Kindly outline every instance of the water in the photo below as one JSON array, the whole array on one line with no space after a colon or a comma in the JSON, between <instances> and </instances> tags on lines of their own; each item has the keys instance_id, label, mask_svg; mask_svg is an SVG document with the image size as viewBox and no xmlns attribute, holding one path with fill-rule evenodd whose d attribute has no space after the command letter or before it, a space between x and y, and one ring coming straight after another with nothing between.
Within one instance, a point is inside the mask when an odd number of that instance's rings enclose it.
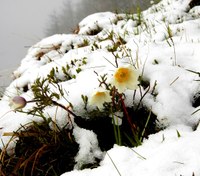
<instances>
[{"instance_id":1,"label":"water","mask_svg":"<svg viewBox=\"0 0 200 176\"><path fill-rule=\"evenodd\" d=\"M5 68L3 71L0 71L0 98L5 89L10 83L12 80L12 73L14 69L15 68L11 68L6 70Z\"/></svg>"}]
</instances>

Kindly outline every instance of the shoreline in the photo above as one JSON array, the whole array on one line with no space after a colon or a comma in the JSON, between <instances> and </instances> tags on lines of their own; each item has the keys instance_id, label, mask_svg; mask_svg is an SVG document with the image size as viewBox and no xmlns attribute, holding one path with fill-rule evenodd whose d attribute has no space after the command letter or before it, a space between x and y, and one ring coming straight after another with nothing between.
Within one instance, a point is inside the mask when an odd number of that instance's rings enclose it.
<instances>
[{"instance_id":1,"label":"shoreline","mask_svg":"<svg viewBox=\"0 0 200 176\"><path fill-rule=\"evenodd\" d=\"M9 85L12 81L12 75L13 71L17 68L12 68L8 69L0 70L0 92L4 92L4 91Z\"/></svg>"}]
</instances>

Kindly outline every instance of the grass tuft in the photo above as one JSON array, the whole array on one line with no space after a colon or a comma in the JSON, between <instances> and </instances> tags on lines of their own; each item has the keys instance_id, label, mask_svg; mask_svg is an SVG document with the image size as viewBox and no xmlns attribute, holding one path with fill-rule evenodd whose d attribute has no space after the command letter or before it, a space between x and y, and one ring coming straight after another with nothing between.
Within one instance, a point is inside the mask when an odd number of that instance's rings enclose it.
<instances>
[{"instance_id":1,"label":"grass tuft","mask_svg":"<svg viewBox=\"0 0 200 176\"><path fill-rule=\"evenodd\" d=\"M0 164L0 172L2 176L7 175L20 175L24 176L28 175L33 176L43 176L47 175L50 176L54 176L59 175L67 171L72 170L75 164L74 158L77 154L79 145L75 141L72 135L72 130L66 129L59 129L58 127L54 130L50 129L49 124L45 122L39 123L33 122L31 126L22 126L23 131L14 132L14 136L18 137L18 140L16 141L15 154L10 156L6 153L4 153L4 159Z\"/></svg>"}]
</instances>

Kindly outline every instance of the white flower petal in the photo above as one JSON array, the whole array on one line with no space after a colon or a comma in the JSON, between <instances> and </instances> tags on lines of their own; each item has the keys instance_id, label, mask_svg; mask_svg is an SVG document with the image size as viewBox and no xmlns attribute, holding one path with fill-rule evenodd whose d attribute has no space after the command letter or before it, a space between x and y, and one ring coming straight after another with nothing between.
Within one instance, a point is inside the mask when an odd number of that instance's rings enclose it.
<instances>
[{"instance_id":1,"label":"white flower petal","mask_svg":"<svg viewBox=\"0 0 200 176\"><path fill-rule=\"evenodd\" d=\"M109 91L102 88L100 88L94 92L90 100L89 99L89 104L91 105L93 105L97 106L100 110L101 109L103 108L103 104L106 102L111 102L111 101L112 96L111 98L110 93Z\"/></svg>"},{"instance_id":2,"label":"white flower petal","mask_svg":"<svg viewBox=\"0 0 200 176\"><path fill-rule=\"evenodd\" d=\"M138 82L139 75L139 71L135 69L132 65L126 65L122 67L119 67L115 72L112 80L112 84L117 88L119 93L121 93L125 91L126 89L130 89L133 90L137 89L139 81Z\"/></svg>"}]
</instances>

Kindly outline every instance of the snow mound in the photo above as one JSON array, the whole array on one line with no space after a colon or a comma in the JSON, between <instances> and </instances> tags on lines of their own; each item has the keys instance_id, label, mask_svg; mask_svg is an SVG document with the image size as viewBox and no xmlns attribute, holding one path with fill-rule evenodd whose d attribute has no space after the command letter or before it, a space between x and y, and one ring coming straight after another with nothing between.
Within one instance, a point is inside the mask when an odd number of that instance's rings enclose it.
<instances>
[{"instance_id":1,"label":"snow mound","mask_svg":"<svg viewBox=\"0 0 200 176\"><path fill-rule=\"evenodd\" d=\"M74 107L73 111L78 115L85 114L83 101L81 97L83 95L91 97L92 93L99 85L98 77L106 74L109 80L112 77L116 66L122 66L128 63L134 65L140 72L141 77L146 86L141 85L141 90L136 90L135 101L139 101L141 94L146 93L142 100L143 104L157 116L158 124L165 127L165 129L155 134L150 135L149 138L144 141L142 145L136 148L130 148L116 145L106 153L100 167L94 169L76 170L63 174L63 176L118 175L128 176L132 175L141 176L196 175L200 175L199 165L200 161L199 157L200 153L199 147L200 143L198 124L200 119L199 103L194 102L199 101L200 83L200 62L199 58L200 54L200 6L195 6L191 10L189 6L190 0L164 0L157 4L154 4L147 10L137 14L117 14L109 12L93 14L80 21L78 34L71 34L55 35L44 39L29 49L28 53L22 61L20 67L13 72L15 78L7 88L4 96L0 102L0 137L5 145L9 140L9 137L3 135L4 133L17 130L21 124L25 124L33 119L36 121L42 120L30 115L25 115L18 112L10 112L9 102L10 98L19 95L30 101L33 97L33 93L30 88L38 78L46 78L52 69L56 69L56 75L60 80L59 84L64 90L64 97L59 100L60 103L68 105L69 101ZM76 168L79 168L78 164L82 162L92 161L96 158L101 158L103 154L98 147L98 143L96 135L94 132L77 127L74 131L74 135L80 146L79 152L76 158L77 164ZM133 106L133 91L127 90L124 93L127 98L125 102L127 107ZM66 113L59 112L59 125L63 127L66 122ZM55 112L53 108L46 108L45 112L53 117ZM69 68L70 79L66 79L63 68ZM25 110L31 108L31 105L24 108ZM0 144L2 148L4 144Z\"/></svg>"}]
</instances>

